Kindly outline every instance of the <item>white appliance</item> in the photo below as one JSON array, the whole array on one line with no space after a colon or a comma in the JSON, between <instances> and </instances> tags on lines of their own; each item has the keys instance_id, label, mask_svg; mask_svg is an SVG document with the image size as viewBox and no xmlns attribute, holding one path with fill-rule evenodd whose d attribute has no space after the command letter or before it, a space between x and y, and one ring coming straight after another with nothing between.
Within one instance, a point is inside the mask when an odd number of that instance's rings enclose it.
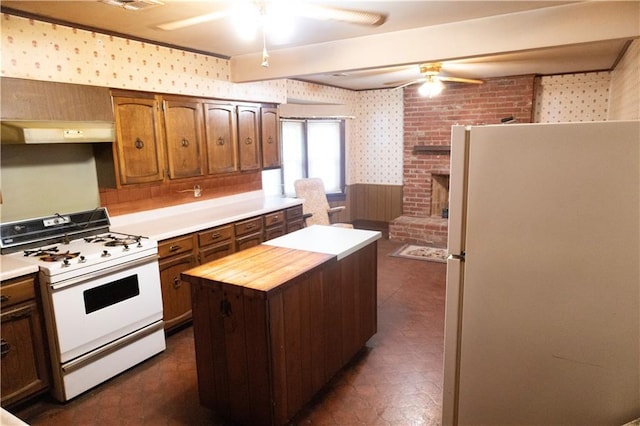
<instances>
[{"instance_id":1,"label":"white appliance","mask_svg":"<svg viewBox=\"0 0 640 426\"><path fill-rule=\"evenodd\" d=\"M621 425L640 416L640 121L452 127L452 134L445 332L443 425Z\"/></svg>"},{"instance_id":2,"label":"white appliance","mask_svg":"<svg viewBox=\"0 0 640 426\"><path fill-rule=\"evenodd\" d=\"M38 266L40 291L45 316L53 376L53 396L60 401L68 400L154 355L165 349L161 291L157 254L157 242L143 237L109 232L110 221L105 208L88 211L5 223L0 226L2 252Z\"/></svg>"}]
</instances>

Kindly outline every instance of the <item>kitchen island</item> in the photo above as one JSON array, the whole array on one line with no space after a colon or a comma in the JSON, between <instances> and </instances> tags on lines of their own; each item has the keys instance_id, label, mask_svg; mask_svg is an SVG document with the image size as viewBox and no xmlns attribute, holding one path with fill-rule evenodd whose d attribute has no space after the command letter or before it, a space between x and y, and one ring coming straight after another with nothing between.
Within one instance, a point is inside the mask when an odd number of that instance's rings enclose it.
<instances>
[{"instance_id":1,"label":"kitchen island","mask_svg":"<svg viewBox=\"0 0 640 426\"><path fill-rule=\"evenodd\" d=\"M380 232L320 226L315 225L186 271L181 277L192 284L193 322L200 402L220 414L241 424L284 425L361 349L377 329L377 242Z\"/></svg>"}]
</instances>

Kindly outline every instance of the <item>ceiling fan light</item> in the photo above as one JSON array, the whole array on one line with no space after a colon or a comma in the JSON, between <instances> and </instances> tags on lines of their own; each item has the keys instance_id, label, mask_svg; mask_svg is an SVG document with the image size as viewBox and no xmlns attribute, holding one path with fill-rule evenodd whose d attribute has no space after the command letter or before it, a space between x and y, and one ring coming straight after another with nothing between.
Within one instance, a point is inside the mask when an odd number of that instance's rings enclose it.
<instances>
[{"instance_id":1,"label":"ceiling fan light","mask_svg":"<svg viewBox=\"0 0 640 426\"><path fill-rule=\"evenodd\" d=\"M440 94L444 88L444 84L438 79L434 78L430 78L423 84L418 88L418 93L422 96L431 98Z\"/></svg>"},{"instance_id":2,"label":"ceiling fan light","mask_svg":"<svg viewBox=\"0 0 640 426\"><path fill-rule=\"evenodd\" d=\"M234 9L231 15L234 26L238 35L242 40L251 41L256 39L257 30L261 23L261 12L254 4L250 3L240 2Z\"/></svg>"}]
</instances>

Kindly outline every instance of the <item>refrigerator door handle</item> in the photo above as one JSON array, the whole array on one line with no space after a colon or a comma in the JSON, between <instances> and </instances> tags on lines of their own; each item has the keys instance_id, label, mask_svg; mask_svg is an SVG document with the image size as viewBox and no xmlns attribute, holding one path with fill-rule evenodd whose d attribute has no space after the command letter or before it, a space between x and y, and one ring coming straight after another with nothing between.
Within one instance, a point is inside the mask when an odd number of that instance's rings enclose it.
<instances>
[{"instance_id":1,"label":"refrigerator door handle","mask_svg":"<svg viewBox=\"0 0 640 426\"><path fill-rule=\"evenodd\" d=\"M458 261L464 262L465 260L466 254L467 253L463 252L459 254L450 254L449 257L451 259L460 260Z\"/></svg>"}]
</instances>

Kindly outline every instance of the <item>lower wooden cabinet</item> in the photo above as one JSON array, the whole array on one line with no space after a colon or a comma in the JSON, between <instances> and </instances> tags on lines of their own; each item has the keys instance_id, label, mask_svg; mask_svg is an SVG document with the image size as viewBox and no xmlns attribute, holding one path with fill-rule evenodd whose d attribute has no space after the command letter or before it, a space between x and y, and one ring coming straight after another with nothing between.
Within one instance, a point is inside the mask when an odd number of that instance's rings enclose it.
<instances>
[{"instance_id":1,"label":"lower wooden cabinet","mask_svg":"<svg viewBox=\"0 0 640 426\"><path fill-rule=\"evenodd\" d=\"M181 280L180 273L196 265L195 257L193 251L193 237L190 235L160 242L158 247L160 276L163 302L163 317L165 330L169 330L187 322L191 320L191 289L189 283Z\"/></svg>"},{"instance_id":2,"label":"lower wooden cabinet","mask_svg":"<svg viewBox=\"0 0 640 426\"><path fill-rule=\"evenodd\" d=\"M262 215L258 217L249 219L235 223L234 226L236 238L235 239L235 251L241 251L258 245L263 242L263 220Z\"/></svg>"},{"instance_id":3,"label":"lower wooden cabinet","mask_svg":"<svg viewBox=\"0 0 640 426\"><path fill-rule=\"evenodd\" d=\"M35 298L35 275L31 275L2 282L1 291L2 304L0 348L1 396L1 406L8 407L47 390L50 383L48 365L48 355L46 351L40 311Z\"/></svg>"},{"instance_id":4,"label":"lower wooden cabinet","mask_svg":"<svg viewBox=\"0 0 640 426\"><path fill-rule=\"evenodd\" d=\"M277 211L272 213L264 215L264 241L267 241L276 238L285 234L285 211Z\"/></svg>"},{"instance_id":5,"label":"lower wooden cabinet","mask_svg":"<svg viewBox=\"0 0 640 426\"><path fill-rule=\"evenodd\" d=\"M286 224L286 233L290 233L298 230L304 228L303 209L302 205L298 205L293 207L288 208L285 212Z\"/></svg>"},{"instance_id":6,"label":"lower wooden cabinet","mask_svg":"<svg viewBox=\"0 0 640 426\"><path fill-rule=\"evenodd\" d=\"M234 224L229 224L199 232L198 236L199 256L198 254L199 263L202 264L227 256L235 251L235 245L233 240L234 236Z\"/></svg>"}]
</instances>

